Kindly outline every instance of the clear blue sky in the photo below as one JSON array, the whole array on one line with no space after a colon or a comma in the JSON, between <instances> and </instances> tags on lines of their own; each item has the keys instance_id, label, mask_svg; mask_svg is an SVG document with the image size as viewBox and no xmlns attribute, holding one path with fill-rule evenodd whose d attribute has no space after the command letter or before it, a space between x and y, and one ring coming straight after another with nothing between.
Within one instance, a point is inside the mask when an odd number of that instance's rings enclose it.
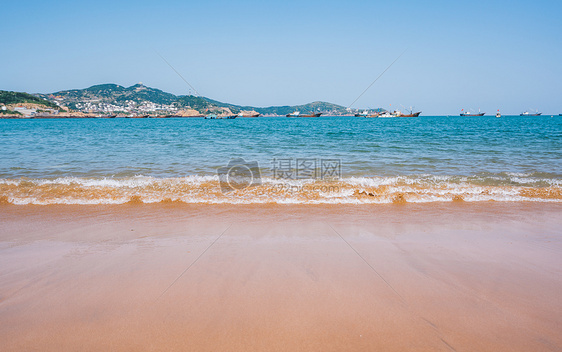
<instances>
[{"instance_id":1,"label":"clear blue sky","mask_svg":"<svg viewBox=\"0 0 562 352\"><path fill-rule=\"evenodd\" d=\"M214 1L36 1L3 1L0 25L0 89L44 93L107 83L129 86L139 82L176 94L188 94L188 87L162 60L155 52L159 52L204 96L231 103L260 106L300 104L320 100L348 106L404 49L409 51L353 106L358 108L414 106L427 114L458 114L461 108L481 109L492 114L498 107L504 113L519 113L527 109L539 109L546 114L562 113L562 1L319 1Z\"/></svg>"}]
</instances>

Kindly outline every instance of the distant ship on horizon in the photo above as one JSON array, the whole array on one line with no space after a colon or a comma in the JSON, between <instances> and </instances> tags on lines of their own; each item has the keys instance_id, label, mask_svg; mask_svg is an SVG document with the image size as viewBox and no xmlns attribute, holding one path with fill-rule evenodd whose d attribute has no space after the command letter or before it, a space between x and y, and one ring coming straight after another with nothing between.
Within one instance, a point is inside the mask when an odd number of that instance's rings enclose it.
<instances>
[{"instance_id":1,"label":"distant ship on horizon","mask_svg":"<svg viewBox=\"0 0 562 352\"><path fill-rule=\"evenodd\" d=\"M401 110L396 110L392 112L388 111L385 110L381 112L377 111L373 114L369 114L367 110L366 110L361 113L355 114L356 117L365 117L369 118L382 117L418 117L421 113L421 111L414 112L412 108L410 108L408 112L404 114ZM409 109L403 108L407 111Z\"/></svg>"},{"instance_id":2,"label":"distant ship on horizon","mask_svg":"<svg viewBox=\"0 0 562 352\"><path fill-rule=\"evenodd\" d=\"M409 113L402 113L402 112L398 110L393 113L395 113L397 117L418 117L421 113L421 111L415 112L414 113L412 108L410 108L409 111Z\"/></svg>"},{"instance_id":3,"label":"distant ship on horizon","mask_svg":"<svg viewBox=\"0 0 562 352\"><path fill-rule=\"evenodd\" d=\"M365 110L362 112L357 113L353 116L358 117L365 117L369 116L369 111Z\"/></svg>"},{"instance_id":4,"label":"distant ship on horizon","mask_svg":"<svg viewBox=\"0 0 562 352\"><path fill-rule=\"evenodd\" d=\"M520 114L520 116L540 116L542 113L537 110L534 112L532 112L526 111Z\"/></svg>"},{"instance_id":5,"label":"distant ship on horizon","mask_svg":"<svg viewBox=\"0 0 562 352\"><path fill-rule=\"evenodd\" d=\"M460 117L461 116L470 116L468 117L476 116L484 116L485 112L480 112L480 108L478 112L479 113L468 111L464 111L464 109L461 109Z\"/></svg>"},{"instance_id":6,"label":"distant ship on horizon","mask_svg":"<svg viewBox=\"0 0 562 352\"><path fill-rule=\"evenodd\" d=\"M239 117L258 117L262 114L256 112L246 113L241 112L236 116Z\"/></svg>"},{"instance_id":7,"label":"distant ship on horizon","mask_svg":"<svg viewBox=\"0 0 562 352\"><path fill-rule=\"evenodd\" d=\"M302 114L298 111L296 111L292 113L286 115L286 117L319 117L323 114L322 113L318 113Z\"/></svg>"}]
</instances>

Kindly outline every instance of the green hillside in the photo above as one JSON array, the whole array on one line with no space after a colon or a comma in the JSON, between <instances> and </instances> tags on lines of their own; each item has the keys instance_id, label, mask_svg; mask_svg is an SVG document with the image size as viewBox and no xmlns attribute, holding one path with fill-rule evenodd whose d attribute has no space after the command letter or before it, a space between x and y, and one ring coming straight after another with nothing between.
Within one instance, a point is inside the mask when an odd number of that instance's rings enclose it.
<instances>
[{"instance_id":1,"label":"green hillside","mask_svg":"<svg viewBox=\"0 0 562 352\"><path fill-rule=\"evenodd\" d=\"M334 104L320 101L307 104L294 106L278 106L264 107L244 106L226 103L200 96L186 95L179 96L146 86L140 83L129 87L113 84L102 84L83 89L77 89L61 91L50 94L36 94L41 98L58 101L69 108L79 110L79 105L84 103L93 104L110 104L124 107L129 100L138 103L147 102L162 105L174 105L179 108L192 108L203 114L218 108L229 108L234 114L243 111L255 111L265 115L285 115L298 110L302 113L320 112L332 115L342 115L347 113L346 107Z\"/></svg>"},{"instance_id":2,"label":"green hillside","mask_svg":"<svg viewBox=\"0 0 562 352\"><path fill-rule=\"evenodd\" d=\"M97 85L84 89L78 89L61 91L50 94L42 94L41 96L48 98L56 97L62 100L66 104L95 100L97 100L108 103L122 103L126 101L142 102L147 101L159 104L170 104L176 101L177 97L173 94L164 92L158 89L147 87L139 83L130 87L125 87L114 84L105 84Z\"/></svg>"},{"instance_id":3,"label":"green hillside","mask_svg":"<svg viewBox=\"0 0 562 352\"><path fill-rule=\"evenodd\" d=\"M286 115L295 111L299 111L302 113L307 113L320 112L338 115L346 114L347 111L345 107L327 102L319 102L319 101L302 105L292 106L277 106L265 107L243 106L225 103L207 98L201 98L216 106L230 108L230 110L236 113L242 110L245 111L256 111L263 115Z\"/></svg>"},{"instance_id":4,"label":"green hillside","mask_svg":"<svg viewBox=\"0 0 562 352\"><path fill-rule=\"evenodd\" d=\"M25 103L36 104L42 105L48 108L57 109L61 109L57 105L52 102L36 96L27 93L21 92L4 91L0 90L0 104L6 105L15 104L21 104Z\"/></svg>"},{"instance_id":5,"label":"green hillside","mask_svg":"<svg viewBox=\"0 0 562 352\"><path fill-rule=\"evenodd\" d=\"M181 96L177 97L177 103L180 107L184 108L189 107L200 112L206 111L204 110L214 107L228 107L216 104L215 104L210 100L206 98L190 95L188 96Z\"/></svg>"}]
</instances>

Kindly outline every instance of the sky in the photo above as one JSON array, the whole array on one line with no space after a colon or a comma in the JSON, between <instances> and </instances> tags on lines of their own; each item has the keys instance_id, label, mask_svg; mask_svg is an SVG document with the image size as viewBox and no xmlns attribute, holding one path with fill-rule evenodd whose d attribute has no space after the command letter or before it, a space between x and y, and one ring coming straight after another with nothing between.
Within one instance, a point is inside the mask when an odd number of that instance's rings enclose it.
<instances>
[{"instance_id":1,"label":"sky","mask_svg":"<svg viewBox=\"0 0 562 352\"><path fill-rule=\"evenodd\" d=\"M84 88L97 84L112 83L128 86L141 82L146 85L179 95L190 94L190 88L159 56L164 57L201 95L228 103L257 106L294 105L323 100L348 107L401 53L406 52L352 107L357 108L393 108L412 107L426 115L454 115L464 109L481 110L492 114L499 108L503 114L518 114L524 111L537 109L546 114L562 114L562 0L510 1L406 1L333 1L327 0L241 1L105 1L1 1L2 18L0 26L0 89L36 93L49 93L62 90Z\"/></svg>"}]
</instances>

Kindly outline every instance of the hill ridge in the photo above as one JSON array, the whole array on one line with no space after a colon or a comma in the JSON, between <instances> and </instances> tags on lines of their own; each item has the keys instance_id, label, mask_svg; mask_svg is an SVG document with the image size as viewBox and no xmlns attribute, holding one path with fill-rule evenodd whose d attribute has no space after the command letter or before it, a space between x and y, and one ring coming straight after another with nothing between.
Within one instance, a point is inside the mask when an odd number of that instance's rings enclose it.
<instances>
[{"instance_id":1,"label":"hill ridge","mask_svg":"<svg viewBox=\"0 0 562 352\"><path fill-rule=\"evenodd\" d=\"M34 94L38 97L45 99L53 103L65 106L73 110L84 111L91 111L118 112L144 104L143 112L152 107L156 110L169 111L192 108L202 114L220 111L229 111L234 114L243 111L254 111L264 115L285 115L297 110L303 113L320 112L333 115L343 115L349 113L345 107L328 102L318 101L300 105L287 105L263 107L226 103L202 96L186 95L175 95L156 88L148 87L140 82L129 87L111 83L98 84L82 89L76 89L64 90L48 94Z\"/></svg>"}]
</instances>

